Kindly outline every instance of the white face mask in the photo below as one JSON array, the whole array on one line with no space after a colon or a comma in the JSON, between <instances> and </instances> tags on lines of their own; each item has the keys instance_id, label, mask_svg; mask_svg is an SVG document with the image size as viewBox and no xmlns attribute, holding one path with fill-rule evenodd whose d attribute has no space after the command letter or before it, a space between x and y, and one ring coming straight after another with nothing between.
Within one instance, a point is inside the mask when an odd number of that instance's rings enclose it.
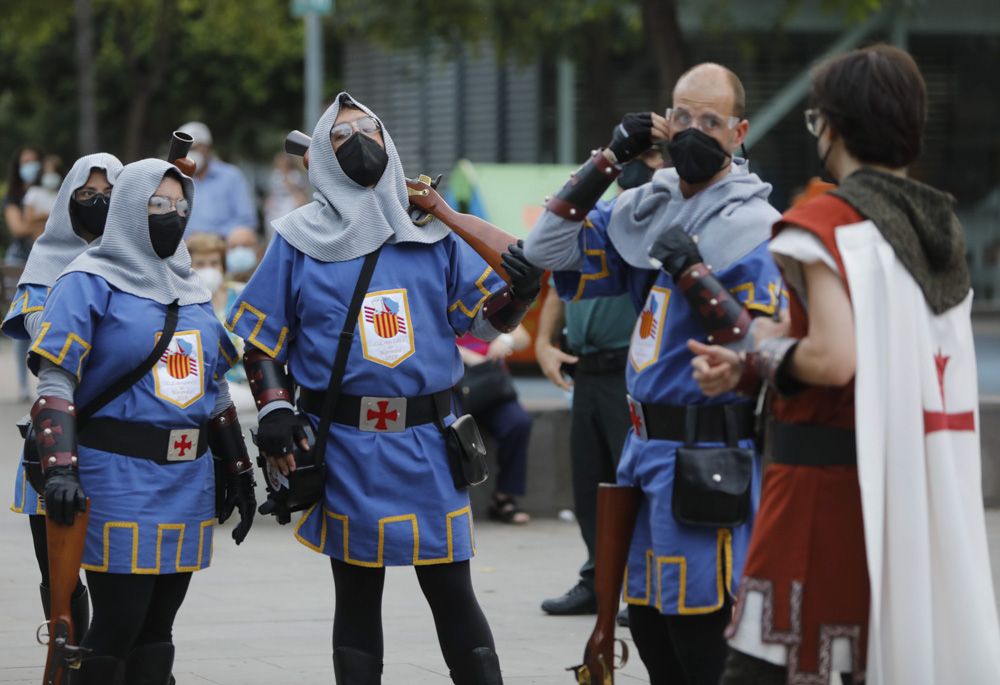
<instances>
[{"instance_id":1,"label":"white face mask","mask_svg":"<svg viewBox=\"0 0 1000 685\"><path fill-rule=\"evenodd\" d=\"M220 287L223 282L223 273L218 267L205 267L194 270L205 287L214 294Z\"/></svg>"},{"instance_id":2,"label":"white face mask","mask_svg":"<svg viewBox=\"0 0 1000 685\"><path fill-rule=\"evenodd\" d=\"M196 164L196 173L200 173L204 170L205 166L206 159L204 154L199 151L193 150L186 155Z\"/></svg>"},{"instance_id":3,"label":"white face mask","mask_svg":"<svg viewBox=\"0 0 1000 685\"><path fill-rule=\"evenodd\" d=\"M47 172L41 176L41 185L46 188L52 190L58 190L62 181L62 177L57 172Z\"/></svg>"}]
</instances>

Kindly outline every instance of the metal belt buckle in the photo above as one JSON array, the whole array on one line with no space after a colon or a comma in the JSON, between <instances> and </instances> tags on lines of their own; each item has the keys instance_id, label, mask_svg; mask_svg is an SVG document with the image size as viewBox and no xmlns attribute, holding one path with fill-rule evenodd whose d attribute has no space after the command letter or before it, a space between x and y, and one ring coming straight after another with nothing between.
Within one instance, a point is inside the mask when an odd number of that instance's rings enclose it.
<instances>
[{"instance_id":1,"label":"metal belt buckle","mask_svg":"<svg viewBox=\"0 0 1000 685\"><path fill-rule=\"evenodd\" d=\"M378 397L362 396L360 405L359 430L367 432L403 432L406 426L407 397Z\"/></svg>"},{"instance_id":2,"label":"metal belt buckle","mask_svg":"<svg viewBox=\"0 0 1000 685\"><path fill-rule=\"evenodd\" d=\"M193 461L197 456L197 452L200 430L196 428L170 430L166 458L167 462L184 461Z\"/></svg>"},{"instance_id":3,"label":"metal belt buckle","mask_svg":"<svg viewBox=\"0 0 1000 685\"><path fill-rule=\"evenodd\" d=\"M648 440L648 435L646 421L641 403L633 399L630 395L626 395L629 407L630 418L635 435L640 439L644 440Z\"/></svg>"}]
</instances>

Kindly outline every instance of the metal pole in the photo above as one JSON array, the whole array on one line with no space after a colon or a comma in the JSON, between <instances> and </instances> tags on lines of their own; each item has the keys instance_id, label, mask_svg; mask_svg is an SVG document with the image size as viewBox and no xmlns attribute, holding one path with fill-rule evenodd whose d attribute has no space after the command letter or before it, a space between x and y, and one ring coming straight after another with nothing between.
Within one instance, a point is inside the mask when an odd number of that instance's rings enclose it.
<instances>
[{"instance_id":1,"label":"metal pole","mask_svg":"<svg viewBox=\"0 0 1000 685\"><path fill-rule=\"evenodd\" d=\"M812 64L798 74L773 96L769 102L752 117L750 129L744 144L748 149L763 138L808 92ZM813 62L815 63L855 47L886 23L886 14L882 12L872 16L865 22L846 32Z\"/></svg>"},{"instance_id":2,"label":"metal pole","mask_svg":"<svg viewBox=\"0 0 1000 685\"><path fill-rule=\"evenodd\" d=\"M575 63L567 57L559 57L557 72L557 144L556 159L559 164L573 164L577 162L575 151L576 134L575 101Z\"/></svg>"},{"instance_id":3,"label":"metal pole","mask_svg":"<svg viewBox=\"0 0 1000 685\"><path fill-rule=\"evenodd\" d=\"M321 18L316 12L308 12L304 14L305 30L304 81L304 131L311 132L320 116L323 90L323 40Z\"/></svg>"}]
</instances>

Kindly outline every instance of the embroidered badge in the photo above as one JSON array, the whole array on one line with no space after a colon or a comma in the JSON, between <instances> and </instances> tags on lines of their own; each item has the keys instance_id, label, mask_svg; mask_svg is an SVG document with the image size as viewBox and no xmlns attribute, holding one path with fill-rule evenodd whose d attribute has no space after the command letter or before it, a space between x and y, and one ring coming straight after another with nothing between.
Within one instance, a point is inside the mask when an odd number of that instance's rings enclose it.
<instances>
[{"instance_id":1,"label":"embroidered badge","mask_svg":"<svg viewBox=\"0 0 1000 685\"><path fill-rule=\"evenodd\" d=\"M186 408L204 395L204 368L202 344L199 330L176 332L154 369L155 392L158 397L179 407Z\"/></svg>"},{"instance_id":2,"label":"embroidered badge","mask_svg":"<svg viewBox=\"0 0 1000 685\"><path fill-rule=\"evenodd\" d=\"M394 367L413 354L415 350L406 289L398 289L370 293L366 295L359 318L363 355L368 360L389 367Z\"/></svg>"},{"instance_id":3,"label":"embroidered badge","mask_svg":"<svg viewBox=\"0 0 1000 685\"><path fill-rule=\"evenodd\" d=\"M670 296L669 289L656 286L651 289L644 306L635 325L630 343L629 354L630 363L636 371L640 371L654 362L658 359L666 311Z\"/></svg>"}]
</instances>

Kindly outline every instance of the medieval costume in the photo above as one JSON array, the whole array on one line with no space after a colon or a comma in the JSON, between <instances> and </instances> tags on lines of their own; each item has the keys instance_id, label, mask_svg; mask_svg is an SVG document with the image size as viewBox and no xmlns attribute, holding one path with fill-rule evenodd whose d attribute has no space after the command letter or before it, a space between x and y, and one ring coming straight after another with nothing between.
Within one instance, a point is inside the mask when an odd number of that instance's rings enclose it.
<instances>
[{"instance_id":1,"label":"medieval costume","mask_svg":"<svg viewBox=\"0 0 1000 685\"><path fill-rule=\"evenodd\" d=\"M388 132L374 114L343 92L317 122L309 151L309 179L318 191L315 201L275 221L275 236L260 265L231 310L228 327L247 341L245 364L260 411L258 441L262 454L278 455L291 432L293 394L287 374L298 388L298 407L316 430L352 294L368 255L378 255L363 301L344 370L325 445L325 495L296 523L295 536L305 547L331 557L337 596L332 656L338 683L379 683L382 666L381 594L385 566L413 565L433 612L444 657L456 683L500 683L500 674L492 635L473 592L468 562L474 552L472 516L467 491L456 487L441 427L451 422L450 393L463 369L454 338L469 332L486 341L515 326L534 295L507 288L479 255L436 220L420 228L410 219L402 165ZM365 112L368 130L356 129L335 151L330 134L343 107ZM380 132L385 148L371 136Z\"/></svg>"},{"instance_id":2,"label":"medieval costume","mask_svg":"<svg viewBox=\"0 0 1000 685\"><path fill-rule=\"evenodd\" d=\"M238 505L242 521L233 534L239 543L248 532L254 510L252 470L223 377L237 355L210 305L210 294L199 284L181 240L185 216L194 196L190 179L165 162L148 159L126 166L117 179L102 241L75 259L55 284L45 304L38 334L31 349L31 364L39 372L39 399L31 409L44 474L47 515L58 523L70 524L89 498L90 514L83 559L94 604L94 620L82 643L89 651L80 672L83 684L167 681L173 659L171 628L193 572L210 565L214 519L224 520ZM163 351L146 373L77 426L77 414L118 383L124 370L139 368L159 344ZM178 180L184 197L173 202L173 211L162 211L171 200L153 194L168 175ZM159 339L167 326L176 330L164 345ZM153 212L153 200L160 201L160 211Z\"/></svg>"},{"instance_id":3,"label":"medieval costume","mask_svg":"<svg viewBox=\"0 0 1000 685\"><path fill-rule=\"evenodd\" d=\"M837 190L789 210L775 226L771 248L790 286L790 337L767 340L771 360L747 363L777 389L766 441L773 463L767 468L760 508L730 635L733 650L785 670L783 680L791 685L827 684L833 671L850 674L854 682L925 684L952 682L984 685L1000 681L1000 644L981 500L977 381L970 319L971 295L962 234L948 195L912 180L865 168L848 176ZM801 265L823 263L842 278L853 307L857 358L855 379L841 388L801 384L784 372L793 345L808 332L810 308ZM747 682L734 674L754 662L732 659L734 682Z\"/></svg>"}]
</instances>

